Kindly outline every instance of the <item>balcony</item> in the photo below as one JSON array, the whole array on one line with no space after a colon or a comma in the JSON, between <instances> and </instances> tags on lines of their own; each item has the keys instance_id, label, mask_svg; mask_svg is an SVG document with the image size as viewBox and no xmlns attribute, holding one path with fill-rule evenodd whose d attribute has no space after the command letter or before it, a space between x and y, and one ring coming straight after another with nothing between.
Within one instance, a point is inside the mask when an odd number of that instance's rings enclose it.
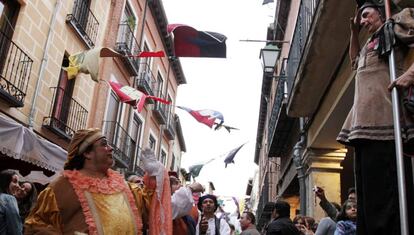
<instances>
[{"instance_id":1,"label":"balcony","mask_svg":"<svg viewBox=\"0 0 414 235\"><path fill-rule=\"evenodd\" d=\"M293 36L290 47L289 58L287 64L288 102L287 109L288 115L292 117L303 117L310 116L315 112L332 80L338 72L340 66L347 54L347 50L349 42L349 16L354 15L355 3L351 4L346 1L316 0L302 0L300 3L299 11Z\"/></svg>"},{"instance_id":2,"label":"balcony","mask_svg":"<svg viewBox=\"0 0 414 235\"><path fill-rule=\"evenodd\" d=\"M127 132L118 122L114 121L103 121L104 129L104 134L106 137L109 144L113 149L113 155L115 159L116 166L120 168L128 168L132 162L132 158L136 155L137 147L135 142Z\"/></svg>"},{"instance_id":3,"label":"balcony","mask_svg":"<svg viewBox=\"0 0 414 235\"><path fill-rule=\"evenodd\" d=\"M0 31L0 97L5 100L10 107L23 107L26 94L32 66L33 60L10 39L3 33L5 32Z\"/></svg>"},{"instance_id":4,"label":"balcony","mask_svg":"<svg viewBox=\"0 0 414 235\"><path fill-rule=\"evenodd\" d=\"M65 91L65 89L57 87L52 87L53 91L53 98L51 104L51 108L49 114L49 116L44 118L43 122L43 126L66 140L70 140L73 136L76 131L80 129L85 129L88 115L87 109L85 108L72 98L72 94Z\"/></svg>"},{"instance_id":5,"label":"balcony","mask_svg":"<svg viewBox=\"0 0 414 235\"><path fill-rule=\"evenodd\" d=\"M115 50L120 53L127 56L121 58L128 70L131 74L131 76L137 76L139 69L139 57L127 57L133 55L138 55L140 51L139 49L140 47L134 35L134 33L129 24L125 23L121 23L119 26L118 36L117 41L115 45Z\"/></svg>"},{"instance_id":6,"label":"balcony","mask_svg":"<svg viewBox=\"0 0 414 235\"><path fill-rule=\"evenodd\" d=\"M285 73L285 64L283 63L279 79L277 82L276 94L274 100L272 109L269 120L268 119L269 124L268 139L269 144L268 147L268 157L283 157L287 152L289 148L289 136L291 135L293 126L295 122L296 118L294 118L287 116L286 106L287 102L287 85Z\"/></svg>"},{"instance_id":7,"label":"balcony","mask_svg":"<svg viewBox=\"0 0 414 235\"><path fill-rule=\"evenodd\" d=\"M89 48L93 48L95 46L96 38L98 33L99 23L89 7L88 1L84 0L75 0L72 12L72 14L68 14L66 18L66 22L74 29L77 34L82 40Z\"/></svg>"},{"instance_id":8,"label":"balcony","mask_svg":"<svg viewBox=\"0 0 414 235\"><path fill-rule=\"evenodd\" d=\"M170 117L166 126L165 132L164 132L166 136L169 140L174 140L175 136L175 130L176 122L171 114Z\"/></svg>"},{"instance_id":9,"label":"balcony","mask_svg":"<svg viewBox=\"0 0 414 235\"><path fill-rule=\"evenodd\" d=\"M140 66L141 70L141 71L136 79L137 88L148 95L155 95L156 81L150 69L148 64L142 62ZM154 101L150 99L147 101L153 104L155 102Z\"/></svg>"},{"instance_id":10,"label":"balcony","mask_svg":"<svg viewBox=\"0 0 414 235\"><path fill-rule=\"evenodd\" d=\"M166 124L168 120L168 112L167 105L156 101L155 104L154 108L153 113L155 117L160 124Z\"/></svg>"}]
</instances>

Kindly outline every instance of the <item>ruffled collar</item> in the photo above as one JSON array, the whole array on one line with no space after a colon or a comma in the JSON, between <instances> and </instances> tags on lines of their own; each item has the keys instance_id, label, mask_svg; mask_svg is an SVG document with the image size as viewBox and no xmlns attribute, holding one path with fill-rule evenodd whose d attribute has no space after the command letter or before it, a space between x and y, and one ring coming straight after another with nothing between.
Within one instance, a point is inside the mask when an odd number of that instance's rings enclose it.
<instances>
[{"instance_id":1,"label":"ruffled collar","mask_svg":"<svg viewBox=\"0 0 414 235\"><path fill-rule=\"evenodd\" d=\"M76 170L65 170L63 173L64 177L68 178L69 181L77 188L83 191L85 190L93 193L110 194L118 193L127 189L127 186L124 179L122 175L117 172L113 170L109 169L107 173L107 177L101 179L99 178L87 176Z\"/></svg>"}]
</instances>

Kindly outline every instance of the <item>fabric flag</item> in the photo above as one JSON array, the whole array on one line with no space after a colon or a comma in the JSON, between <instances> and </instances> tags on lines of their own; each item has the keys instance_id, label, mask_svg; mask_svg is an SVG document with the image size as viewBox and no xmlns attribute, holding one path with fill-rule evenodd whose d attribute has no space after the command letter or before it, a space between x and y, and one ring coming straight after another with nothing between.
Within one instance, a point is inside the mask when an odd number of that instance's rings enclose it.
<instances>
[{"instance_id":1,"label":"fabric flag","mask_svg":"<svg viewBox=\"0 0 414 235\"><path fill-rule=\"evenodd\" d=\"M167 104L170 104L170 102L166 100L162 99L158 97L152 96L147 95L142 92L135 89L129 86L125 86L113 81L109 81L109 83L111 87L117 95L121 101L122 102L129 104L137 108L137 111L140 112L142 111L144 105L147 98L153 99L160 102Z\"/></svg>"},{"instance_id":2,"label":"fabric flag","mask_svg":"<svg viewBox=\"0 0 414 235\"><path fill-rule=\"evenodd\" d=\"M264 0L262 4L263 5L274 2L274 0Z\"/></svg>"},{"instance_id":3,"label":"fabric flag","mask_svg":"<svg viewBox=\"0 0 414 235\"><path fill-rule=\"evenodd\" d=\"M186 107L180 106L178 106L176 107L186 111L192 115L197 121L206 125L211 128L212 128L215 123L216 125L215 121L216 119L220 120L221 123L224 122L224 118L222 114L220 112L208 109L200 110L198 110L196 111Z\"/></svg>"},{"instance_id":4,"label":"fabric flag","mask_svg":"<svg viewBox=\"0 0 414 235\"><path fill-rule=\"evenodd\" d=\"M197 165L193 165L189 167L189 172L193 177L194 178L199 176L201 170L204 165L205 164L195 164Z\"/></svg>"},{"instance_id":5,"label":"fabric flag","mask_svg":"<svg viewBox=\"0 0 414 235\"><path fill-rule=\"evenodd\" d=\"M174 35L173 39L174 43L175 56L180 57L203 57L222 58L226 58L226 46L225 42L227 37L219 33L213 32L203 31L199 31L189 26L181 24L171 24L167 26L168 33L172 33Z\"/></svg>"},{"instance_id":6,"label":"fabric flag","mask_svg":"<svg viewBox=\"0 0 414 235\"><path fill-rule=\"evenodd\" d=\"M68 73L68 79L72 79L76 77L79 72L89 74L94 82L99 82L98 76L99 72L99 57L123 57L123 55L109 48L96 47L96 48L89 50L80 52L73 55L69 56L69 66L63 68Z\"/></svg>"},{"instance_id":7,"label":"fabric flag","mask_svg":"<svg viewBox=\"0 0 414 235\"><path fill-rule=\"evenodd\" d=\"M153 52L147 51L143 51L138 54L136 55L128 55L128 57L139 57L143 58L152 57L165 57L165 55L164 51L157 51Z\"/></svg>"},{"instance_id":8,"label":"fabric flag","mask_svg":"<svg viewBox=\"0 0 414 235\"><path fill-rule=\"evenodd\" d=\"M234 159L239 150L245 145L243 143L242 145L230 151L230 152L226 157L224 161L225 165L225 169L227 166L227 164L234 163Z\"/></svg>"}]
</instances>

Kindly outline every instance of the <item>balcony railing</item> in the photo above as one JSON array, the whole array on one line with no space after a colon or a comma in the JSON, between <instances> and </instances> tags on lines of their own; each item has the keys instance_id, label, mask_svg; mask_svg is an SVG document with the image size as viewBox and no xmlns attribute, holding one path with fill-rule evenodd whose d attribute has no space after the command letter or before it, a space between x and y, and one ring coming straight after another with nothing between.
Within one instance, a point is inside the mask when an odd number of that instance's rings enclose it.
<instances>
[{"instance_id":1,"label":"balcony railing","mask_svg":"<svg viewBox=\"0 0 414 235\"><path fill-rule=\"evenodd\" d=\"M120 23L119 26L118 37L117 41L115 45L115 50L124 55L127 55L124 57L122 57L122 59L125 64L133 77L138 75L139 67L139 58L137 57L127 57L133 55L138 55L140 51L139 49L140 47L134 35L134 33L129 24L125 23Z\"/></svg>"},{"instance_id":2,"label":"balcony railing","mask_svg":"<svg viewBox=\"0 0 414 235\"><path fill-rule=\"evenodd\" d=\"M319 0L301 0L298 16L296 23L293 39L291 43L288 59L287 66L287 73L288 77L287 81L288 85L288 94L290 95L295 79L299 66L303 53L305 47L307 42L307 38L313 21L314 15L318 6Z\"/></svg>"},{"instance_id":3,"label":"balcony railing","mask_svg":"<svg viewBox=\"0 0 414 235\"><path fill-rule=\"evenodd\" d=\"M4 32L0 31L0 97L7 101L9 106L14 107L23 107L26 94L32 66L33 60L22 50L9 38L8 38Z\"/></svg>"},{"instance_id":4,"label":"balcony railing","mask_svg":"<svg viewBox=\"0 0 414 235\"><path fill-rule=\"evenodd\" d=\"M68 14L66 18L66 22L70 24L78 34L78 35L85 43L89 48L93 48L95 44L96 38L98 33L99 23L95 16L89 8L88 1L84 0L75 0L72 12L72 14Z\"/></svg>"},{"instance_id":5,"label":"balcony railing","mask_svg":"<svg viewBox=\"0 0 414 235\"><path fill-rule=\"evenodd\" d=\"M136 155L137 147L135 142L127 132L118 122L114 121L103 121L104 127L104 134L106 137L108 142L113 149L113 155L116 160L117 166L121 168L129 168L132 158Z\"/></svg>"},{"instance_id":6,"label":"balcony railing","mask_svg":"<svg viewBox=\"0 0 414 235\"><path fill-rule=\"evenodd\" d=\"M145 63L141 63L140 66L140 71L139 76L135 79L137 79L137 88L142 91L148 95L155 95L156 84L157 84L155 79L150 69L149 65ZM147 100L152 103L154 103L151 99Z\"/></svg>"},{"instance_id":7,"label":"balcony railing","mask_svg":"<svg viewBox=\"0 0 414 235\"><path fill-rule=\"evenodd\" d=\"M173 115L170 115L170 117L166 126L165 133L167 137L169 140L173 140L175 137L175 129L176 123L173 117Z\"/></svg>"},{"instance_id":8,"label":"balcony railing","mask_svg":"<svg viewBox=\"0 0 414 235\"><path fill-rule=\"evenodd\" d=\"M85 128L88 115L87 109L85 108L72 98L72 94L65 91L65 89L57 87L52 87L53 91L53 97L49 114L49 116L44 118L43 122L43 126L49 129L53 132L62 137L68 140L72 138L74 134L77 130Z\"/></svg>"},{"instance_id":9,"label":"balcony railing","mask_svg":"<svg viewBox=\"0 0 414 235\"><path fill-rule=\"evenodd\" d=\"M285 82L286 77L280 77L280 78L277 84L276 93L271 114L269 121L269 128L268 137L269 143L273 143L274 134L279 116L281 111L282 112L283 112L282 107L282 105L285 100L286 95L285 90L285 86L286 80Z\"/></svg>"},{"instance_id":10,"label":"balcony railing","mask_svg":"<svg viewBox=\"0 0 414 235\"><path fill-rule=\"evenodd\" d=\"M168 111L166 105L166 104L156 101L155 104L153 112L155 117L161 125L162 124L166 124L167 122L168 115Z\"/></svg>"}]
</instances>

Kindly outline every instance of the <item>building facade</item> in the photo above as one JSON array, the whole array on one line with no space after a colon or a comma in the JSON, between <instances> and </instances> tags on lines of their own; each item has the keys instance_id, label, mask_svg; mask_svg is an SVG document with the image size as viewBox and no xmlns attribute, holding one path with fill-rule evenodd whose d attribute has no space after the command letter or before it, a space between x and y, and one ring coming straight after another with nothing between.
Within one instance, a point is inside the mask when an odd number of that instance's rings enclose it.
<instances>
[{"instance_id":1,"label":"building facade","mask_svg":"<svg viewBox=\"0 0 414 235\"><path fill-rule=\"evenodd\" d=\"M69 1L53 0L49 1L1 0L0 5L0 54L1 58L0 75L0 121L2 127L0 133L0 157L2 169L10 168L19 170L21 174L26 175L33 170L40 170L49 175L62 170L66 157L66 149L74 133L79 129L94 127L101 128L114 150L115 168L122 172L143 174L139 161L142 148L149 147L153 149L161 162L169 169L178 171L185 144L179 120L174 109L178 86L186 82L179 59L173 56L172 42L166 30L168 22L161 1L151 1L79 0ZM115 58L111 57L99 59L99 83L92 81L90 75L81 73L74 79L69 79L67 72L63 68L69 66L69 56L79 52L102 47L107 47L126 56ZM154 95L170 101L171 106L148 100L140 114L130 106L120 102L115 93L109 88L108 81L113 81L133 87L149 95ZM165 51L166 57L148 58L131 57L143 51Z\"/></svg>"},{"instance_id":2,"label":"building facade","mask_svg":"<svg viewBox=\"0 0 414 235\"><path fill-rule=\"evenodd\" d=\"M260 170L258 188L260 196L256 214L263 226L267 219L266 203L282 198L290 203L292 210L291 216L298 214L311 216L318 220L325 216L313 191L314 186L322 187L329 201L341 203L346 199L348 188L354 187L353 166L353 150L338 143L336 138L353 103L355 71L352 70L348 56L349 33L349 18L355 14L356 2L347 2L327 0L312 0L300 1L282 0L277 2L274 23L269 26L267 39L279 47L280 54L272 72L264 72L255 158ZM363 41L367 39L366 31L359 40ZM403 6L407 1L395 1Z\"/></svg>"}]
</instances>

